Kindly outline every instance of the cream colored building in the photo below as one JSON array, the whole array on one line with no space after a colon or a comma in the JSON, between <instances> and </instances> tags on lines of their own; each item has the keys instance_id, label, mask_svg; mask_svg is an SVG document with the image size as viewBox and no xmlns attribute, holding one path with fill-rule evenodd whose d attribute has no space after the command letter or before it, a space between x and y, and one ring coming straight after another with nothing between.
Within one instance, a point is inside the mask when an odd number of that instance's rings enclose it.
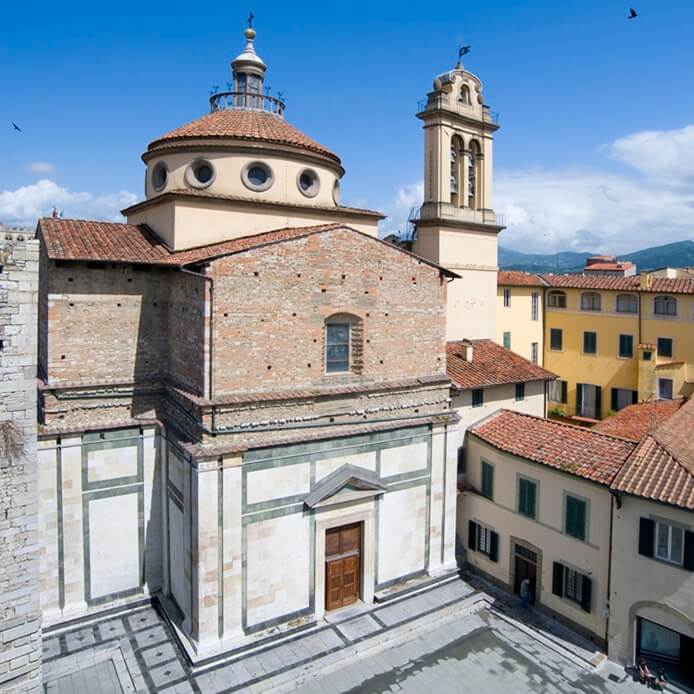
<instances>
[{"instance_id":1,"label":"cream colored building","mask_svg":"<svg viewBox=\"0 0 694 694\"><path fill-rule=\"evenodd\" d=\"M418 114L424 125L424 202L415 221L416 233L413 248L416 253L450 269L461 276L449 285L447 340L494 338L496 317L495 307L498 233L502 229L492 208L492 192L493 134L499 127L497 118L484 102L482 82L459 63L455 68L436 77L431 91Z\"/></svg>"},{"instance_id":2,"label":"cream colored building","mask_svg":"<svg viewBox=\"0 0 694 694\"><path fill-rule=\"evenodd\" d=\"M522 580L528 578L535 605L561 619L602 646L607 642L606 610L609 604L610 522L613 502L609 484L635 444L616 437L503 409L469 429L465 449L462 491L458 500L458 532L468 564L514 592L519 594Z\"/></svg>"},{"instance_id":3,"label":"cream colored building","mask_svg":"<svg viewBox=\"0 0 694 694\"><path fill-rule=\"evenodd\" d=\"M609 629L609 656L628 665L643 655L653 668L663 667L671 680L690 686L694 685L694 448L691 442L691 433L694 429L694 400L689 400L663 422L648 426L648 432L615 479L612 488L616 502L614 511L611 567L612 581Z\"/></svg>"},{"instance_id":4,"label":"cream colored building","mask_svg":"<svg viewBox=\"0 0 694 694\"><path fill-rule=\"evenodd\" d=\"M497 296L497 320L495 341L499 344L536 364L544 365L543 347L544 321L544 284L538 276L527 273L514 271L500 271L498 275Z\"/></svg>"}]
</instances>

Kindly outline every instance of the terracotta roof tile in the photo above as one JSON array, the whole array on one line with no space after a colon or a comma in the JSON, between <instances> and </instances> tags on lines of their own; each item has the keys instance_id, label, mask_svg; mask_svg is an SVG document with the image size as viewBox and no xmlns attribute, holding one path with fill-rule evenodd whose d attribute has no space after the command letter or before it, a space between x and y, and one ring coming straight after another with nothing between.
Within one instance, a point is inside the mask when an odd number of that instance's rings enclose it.
<instances>
[{"instance_id":1,"label":"terracotta roof tile","mask_svg":"<svg viewBox=\"0 0 694 694\"><path fill-rule=\"evenodd\" d=\"M630 262L595 262L597 263L592 263L584 268L584 272L603 271L617 271L629 269L635 266Z\"/></svg>"},{"instance_id":2,"label":"terracotta roof tile","mask_svg":"<svg viewBox=\"0 0 694 694\"><path fill-rule=\"evenodd\" d=\"M526 272L506 270L498 271L497 282L498 285L511 286L545 286L546 284L538 275Z\"/></svg>"},{"instance_id":3,"label":"terracotta roof tile","mask_svg":"<svg viewBox=\"0 0 694 694\"><path fill-rule=\"evenodd\" d=\"M236 139L281 144L297 147L318 153L330 158L339 164L340 158L322 145L306 135L277 115L260 111L236 109L223 109L205 115L157 138L149 144L148 150L180 140L213 138Z\"/></svg>"},{"instance_id":4,"label":"terracotta roof tile","mask_svg":"<svg viewBox=\"0 0 694 694\"><path fill-rule=\"evenodd\" d=\"M557 275L553 274L542 274L538 276L546 282L548 286L560 288L595 289L648 292L650 293L675 293L694 294L694 279L679 279L660 277L651 277L651 287L640 287L641 280L639 275L626 277L620 276L610 276L570 274Z\"/></svg>"},{"instance_id":5,"label":"terracotta roof tile","mask_svg":"<svg viewBox=\"0 0 694 694\"><path fill-rule=\"evenodd\" d=\"M472 435L500 450L537 463L608 486L636 446L634 442L581 427L507 410L501 410L469 429Z\"/></svg>"},{"instance_id":6,"label":"terracotta roof tile","mask_svg":"<svg viewBox=\"0 0 694 694\"><path fill-rule=\"evenodd\" d=\"M675 413L684 404L684 398L674 400L662 400L635 404L623 408L614 415L603 420L593 427L594 431L620 436L638 442L651 431L656 428Z\"/></svg>"},{"instance_id":7,"label":"terracotta roof tile","mask_svg":"<svg viewBox=\"0 0 694 694\"><path fill-rule=\"evenodd\" d=\"M556 379L556 375L488 339L471 340L473 348L473 358L471 364L462 357L463 342L447 342L447 373L455 387L462 390L513 383Z\"/></svg>"},{"instance_id":8,"label":"terracotta roof tile","mask_svg":"<svg viewBox=\"0 0 694 694\"><path fill-rule=\"evenodd\" d=\"M694 444L690 433L694 430L694 400L689 400L659 426L644 438L617 476L612 486L615 490L688 509L694 511Z\"/></svg>"},{"instance_id":9,"label":"terracotta roof tile","mask_svg":"<svg viewBox=\"0 0 694 694\"><path fill-rule=\"evenodd\" d=\"M411 256L419 262L454 278L458 275L410 252L342 224L335 223L302 227L290 227L236 238L221 242L179 251L171 251L147 226L65 219L41 218L36 231L43 240L50 260L94 261L155 265L177 268L248 250L269 244L303 237L332 230L340 229L364 236L397 252Z\"/></svg>"}]
</instances>

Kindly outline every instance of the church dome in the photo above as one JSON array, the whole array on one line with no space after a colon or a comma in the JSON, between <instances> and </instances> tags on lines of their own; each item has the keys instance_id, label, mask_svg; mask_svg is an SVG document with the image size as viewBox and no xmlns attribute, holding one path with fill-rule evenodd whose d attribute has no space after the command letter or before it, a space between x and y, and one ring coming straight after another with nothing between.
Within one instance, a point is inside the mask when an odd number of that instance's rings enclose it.
<instances>
[{"instance_id":1,"label":"church dome","mask_svg":"<svg viewBox=\"0 0 694 694\"><path fill-rule=\"evenodd\" d=\"M284 145L310 151L327 157L339 164L340 160L338 156L287 122L279 115L260 110L242 109L224 109L215 111L171 131L152 141L148 147L148 152L180 141L220 139L226 141L235 140Z\"/></svg>"}]
</instances>

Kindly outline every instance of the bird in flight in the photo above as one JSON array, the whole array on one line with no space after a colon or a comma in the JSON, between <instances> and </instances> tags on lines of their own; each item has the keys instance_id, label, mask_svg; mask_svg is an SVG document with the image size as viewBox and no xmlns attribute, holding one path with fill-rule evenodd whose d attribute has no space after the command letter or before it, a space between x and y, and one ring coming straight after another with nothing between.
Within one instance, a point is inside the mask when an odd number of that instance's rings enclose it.
<instances>
[{"instance_id":1,"label":"bird in flight","mask_svg":"<svg viewBox=\"0 0 694 694\"><path fill-rule=\"evenodd\" d=\"M628 19L633 19L639 16L638 15L638 14L634 8L630 8L629 12Z\"/></svg>"},{"instance_id":2,"label":"bird in flight","mask_svg":"<svg viewBox=\"0 0 694 694\"><path fill-rule=\"evenodd\" d=\"M12 127L13 125L14 130L21 132L22 132L22 130L16 123L12 122Z\"/></svg>"}]
</instances>

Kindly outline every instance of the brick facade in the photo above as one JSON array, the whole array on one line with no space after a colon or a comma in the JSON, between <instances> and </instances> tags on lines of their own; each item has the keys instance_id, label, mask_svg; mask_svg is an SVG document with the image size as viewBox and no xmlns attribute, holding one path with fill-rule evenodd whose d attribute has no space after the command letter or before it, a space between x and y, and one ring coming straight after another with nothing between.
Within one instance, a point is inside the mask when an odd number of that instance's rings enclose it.
<instances>
[{"instance_id":1,"label":"brick facade","mask_svg":"<svg viewBox=\"0 0 694 694\"><path fill-rule=\"evenodd\" d=\"M38 512L36 450L36 388L35 384L37 328L36 304L38 285L39 253L38 242L24 238L19 240L19 234L8 234L0 243L0 446L0 569L0 690L4 692L38 692L41 688L41 623L38 588Z\"/></svg>"}]
</instances>

